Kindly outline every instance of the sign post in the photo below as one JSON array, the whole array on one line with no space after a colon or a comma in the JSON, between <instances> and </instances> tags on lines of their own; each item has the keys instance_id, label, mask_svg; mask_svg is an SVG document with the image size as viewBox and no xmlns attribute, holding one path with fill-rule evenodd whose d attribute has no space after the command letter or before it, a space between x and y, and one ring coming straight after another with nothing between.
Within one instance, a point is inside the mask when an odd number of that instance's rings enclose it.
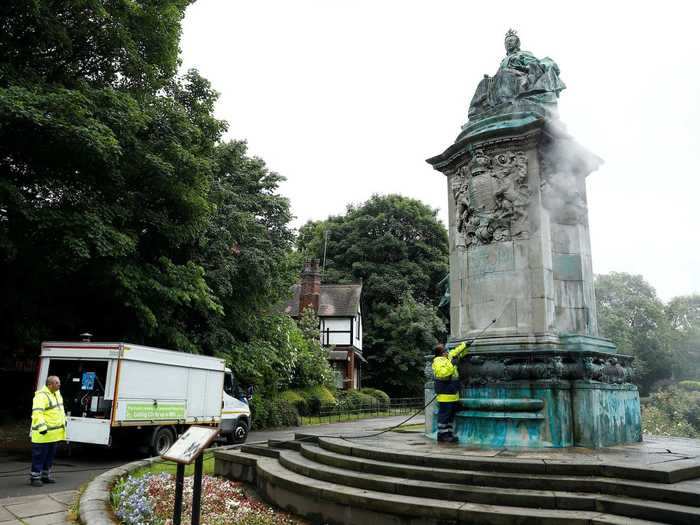
<instances>
[{"instance_id":1,"label":"sign post","mask_svg":"<svg viewBox=\"0 0 700 525\"><path fill-rule=\"evenodd\" d=\"M180 525L181 523L182 506L183 502L184 476L185 465L178 462L176 476L175 499L174 506L173 525Z\"/></svg>"},{"instance_id":2,"label":"sign post","mask_svg":"<svg viewBox=\"0 0 700 525\"><path fill-rule=\"evenodd\" d=\"M195 461L195 466L193 490L192 514L191 521L191 525L199 525L200 521L201 497L201 492L203 468L203 456L199 455Z\"/></svg>"},{"instance_id":3,"label":"sign post","mask_svg":"<svg viewBox=\"0 0 700 525\"><path fill-rule=\"evenodd\" d=\"M173 525L181 525L183 498L185 465L195 462L195 469L193 487L192 516L191 525L199 525L200 521L202 476L203 472L203 452L217 437L219 429L215 427L192 426L160 457L164 459L173 461L177 463L176 483Z\"/></svg>"}]
</instances>

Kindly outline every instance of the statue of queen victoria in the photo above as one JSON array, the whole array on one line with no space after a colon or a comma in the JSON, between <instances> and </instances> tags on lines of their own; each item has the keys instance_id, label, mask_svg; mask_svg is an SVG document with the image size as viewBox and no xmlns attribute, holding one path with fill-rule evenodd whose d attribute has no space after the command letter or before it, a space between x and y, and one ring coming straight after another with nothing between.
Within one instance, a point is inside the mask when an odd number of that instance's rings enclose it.
<instances>
[{"instance_id":1,"label":"statue of queen victoria","mask_svg":"<svg viewBox=\"0 0 700 525\"><path fill-rule=\"evenodd\" d=\"M520 40L516 32L511 29L507 33L505 39L506 56L501 62L498 72L492 77L486 75L479 84L471 101L468 114L470 120L505 112L524 110L538 110L546 115L556 115L556 106L559 93L566 87L559 77L559 68L553 60L547 57L538 60L531 52L520 50Z\"/></svg>"}]
</instances>

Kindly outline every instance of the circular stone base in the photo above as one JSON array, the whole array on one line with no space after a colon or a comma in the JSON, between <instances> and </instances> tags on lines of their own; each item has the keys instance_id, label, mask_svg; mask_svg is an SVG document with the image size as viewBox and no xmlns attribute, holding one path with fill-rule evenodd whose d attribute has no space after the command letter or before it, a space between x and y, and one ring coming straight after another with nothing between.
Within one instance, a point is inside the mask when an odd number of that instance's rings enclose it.
<instances>
[{"instance_id":1,"label":"circular stone base","mask_svg":"<svg viewBox=\"0 0 700 525\"><path fill-rule=\"evenodd\" d=\"M244 445L240 451L228 450L215 452L217 474L254 483L269 502L313 520L335 524L364 525L368 523L384 525L505 524L520 525L524 523L594 525L649 525L653 523L700 523L700 440L647 437L642 443L597 449L580 448L527 450L496 449L487 450L437 444L421 433L391 432L363 439L297 434L296 440Z\"/></svg>"}]
</instances>

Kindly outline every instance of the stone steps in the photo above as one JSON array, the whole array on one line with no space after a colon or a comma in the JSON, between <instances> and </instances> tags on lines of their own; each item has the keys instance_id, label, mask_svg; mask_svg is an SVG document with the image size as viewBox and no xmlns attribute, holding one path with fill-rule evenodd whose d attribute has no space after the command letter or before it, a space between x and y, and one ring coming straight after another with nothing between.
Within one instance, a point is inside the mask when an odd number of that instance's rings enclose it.
<instances>
[{"instance_id":1,"label":"stone steps","mask_svg":"<svg viewBox=\"0 0 700 525\"><path fill-rule=\"evenodd\" d=\"M288 470L271 458L262 455L257 462L257 485L260 492L269 500L287 510L311 519L313 523L353 525L409 524L413 525L457 523L462 524L485 524L553 525L565 523L575 525L622 525L651 525L659 522L626 518L599 512L573 511L511 507L458 502L395 494L357 488L307 477Z\"/></svg>"},{"instance_id":2,"label":"stone steps","mask_svg":"<svg viewBox=\"0 0 700 525\"><path fill-rule=\"evenodd\" d=\"M369 447L336 439L319 438L314 445L309 438L299 442L270 442L272 446L246 445L240 451L215 451L217 474L255 483L263 496L269 501L318 523L345 524L524 524L623 524L638 525L655 523L700 524L700 494L688 486L683 487L630 479L571 474L578 468L564 468L565 464L553 465L557 474L548 473L544 460L511 460L447 454L426 454ZM613 472L645 478L635 468ZM584 472L592 470L588 464L567 465L582 467ZM534 474L526 471L529 465L536 465Z\"/></svg>"},{"instance_id":3,"label":"stone steps","mask_svg":"<svg viewBox=\"0 0 700 525\"><path fill-rule=\"evenodd\" d=\"M546 491L561 491L604 494L637 498L689 506L700 506L700 499L696 492L671 485L592 476L565 476L559 475L472 471L409 465L354 457L336 453L318 446L301 444L298 449L304 457L329 466L376 475L392 476L419 481L431 481L474 485L481 487L494 487L526 490L531 489Z\"/></svg>"},{"instance_id":4,"label":"stone steps","mask_svg":"<svg viewBox=\"0 0 700 525\"><path fill-rule=\"evenodd\" d=\"M600 495L589 493L572 493L561 490L553 491L542 490L481 487L460 484L418 480L356 472L317 463L302 456L299 452L286 450L280 452L279 463L289 470L317 480L333 482L352 487L411 496L415 496L492 505L569 510L578 510L606 512L610 509L616 509L611 514L662 521L673 515L675 523L700 523L700 509L686 506L626 497Z\"/></svg>"},{"instance_id":5,"label":"stone steps","mask_svg":"<svg viewBox=\"0 0 700 525\"><path fill-rule=\"evenodd\" d=\"M607 477L659 483L672 483L700 477L700 461L696 459L689 459L651 465L631 465L589 461L583 462L542 459L528 459L425 453L384 449L366 446L342 439L321 437L317 440L319 445L328 450L354 457L412 465L463 470L512 473Z\"/></svg>"}]
</instances>

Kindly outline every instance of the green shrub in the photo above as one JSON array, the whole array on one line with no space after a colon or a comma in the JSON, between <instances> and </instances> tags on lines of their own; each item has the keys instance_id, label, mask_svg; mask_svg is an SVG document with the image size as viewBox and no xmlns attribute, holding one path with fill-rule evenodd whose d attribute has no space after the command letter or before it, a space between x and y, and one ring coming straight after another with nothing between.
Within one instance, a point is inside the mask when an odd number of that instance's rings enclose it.
<instances>
[{"instance_id":1,"label":"green shrub","mask_svg":"<svg viewBox=\"0 0 700 525\"><path fill-rule=\"evenodd\" d=\"M696 380L685 380L679 382L678 385L680 387L687 391L700 392L700 381Z\"/></svg>"},{"instance_id":2,"label":"green shrub","mask_svg":"<svg viewBox=\"0 0 700 525\"><path fill-rule=\"evenodd\" d=\"M271 399L265 399L254 396L251 401L252 425L253 430L290 426L297 426L300 422L298 412L291 402L283 398L278 397Z\"/></svg>"},{"instance_id":3,"label":"green shrub","mask_svg":"<svg viewBox=\"0 0 700 525\"><path fill-rule=\"evenodd\" d=\"M370 388L363 388L359 391L363 394L369 395L373 398L379 402L380 408L384 410L389 408L390 402L390 397L383 391L378 389Z\"/></svg>"},{"instance_id":4,"label":"green shrub","mask_svg":"<svg viewBox=\"0 0 700 525\"><path fill-rule=\"evenodd\" d=\"M266 428L269 426L270 404L268 400L259 396L259 394L254 394L250 402L252 425L252 430L258 430Z\"/></svg>"},{"instance_id":5,"label":"green shrub","mask_svg":"<svg viewBox=\"0 0 700 525\"><path fill-rule=\"evenodd\" d=\"M337 403L336 399L329 389L324 386L316 386L296 391L303 397L307 404L308 410L308 415L318 415L322 406L326 407L333 406Z\"/></svg>"},{"instance_id":6,"label":"green shrub","mask_svg":"<svg viewBox=\"0 0 700 525\"><path fill-rule=\"evenodd\" d=\"M361 408L368 408L370 407L375 408L379 406L379 401L372 396L364 393L358 390L339 391L338 404L348 410L357 410Z\"/></svg>"},{"instance_id":7,"label":"green shrub","mask_svg":"<svg viewBox=\"0 0 700 525\"><path fill-rule=\"evenodd\" d=\"M290 402L278 398L272 400L270 412L269 425L272 428L280 427L297 426L300 424L299 416L295 408Z\"/></svg>"},{"instance_id":8,"label":"green shrub","mask_svg":"<svg viewBox=\"0 0 700 525\"><path fill-rule=\"evenodd\" d=\"M652 394L642 408L642 419L643 433L659 436L684 437L694 438L700 436L700 393L692 392L679 388L672 387Z\"/></svg>"},{"instance_id":9,"label":"green shrub","mask_svg":"<svg viewBox=\"0 0 700 525\"><path fill-rule=\"evenodd\" d=\"M300 416L305 416L309 415L309 404L305 398L298 391L294 390L287 390L281 393L276 397L292 404Z\"/></svg>"}]
</instances>

